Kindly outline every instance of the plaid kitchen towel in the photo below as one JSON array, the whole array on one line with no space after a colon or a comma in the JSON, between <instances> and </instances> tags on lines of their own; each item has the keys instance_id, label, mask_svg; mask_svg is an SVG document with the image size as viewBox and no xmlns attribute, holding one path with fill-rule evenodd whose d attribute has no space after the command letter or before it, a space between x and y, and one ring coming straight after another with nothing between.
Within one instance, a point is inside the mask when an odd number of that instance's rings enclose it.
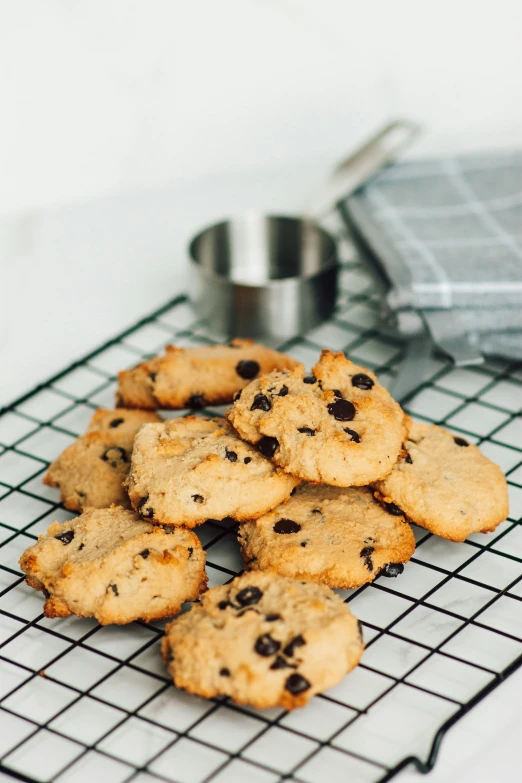
<instances>
[{"instance_id":1,"label":"plaid kitchen towel","mask_svg":"<svg viewBox=\"0 0 522 783\"><path fill-rule=\"evenodd\" d=\"M522 353L522 151L398 164L378 175L365 187L344 202L344 213L354 234L382 267L391 285L385 299L392 312L413 310L421 314L436 341L468 334L475 345L493 345L496 353L506 346L506 355L513 356L513 346L521 344L517 355ZM493 341L481 340L480 335L498 333Z\"/></svg>"}]
</instances>

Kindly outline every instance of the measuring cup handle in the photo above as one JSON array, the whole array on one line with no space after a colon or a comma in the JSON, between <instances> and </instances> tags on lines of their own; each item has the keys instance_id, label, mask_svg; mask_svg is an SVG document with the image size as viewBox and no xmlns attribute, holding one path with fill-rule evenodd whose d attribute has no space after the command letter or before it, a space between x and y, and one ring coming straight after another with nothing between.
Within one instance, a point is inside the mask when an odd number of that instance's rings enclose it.
<instances>
[{"instance_id":1,"label":"measuring cup handle","mask_svg":"<svg viewBox=\"0 0 522 783\"><path fill-rule=\"evenodd\" d=\"M337 165L332 176L323 189L317 195L306 211L309 216L317 218L329 211L339 200L352 194L380 170L397 159L412 143L420 133L421 127L414 122L403 120L398 120L390 123L373 136L351 155Z\"/></svg>"}]
</instances>

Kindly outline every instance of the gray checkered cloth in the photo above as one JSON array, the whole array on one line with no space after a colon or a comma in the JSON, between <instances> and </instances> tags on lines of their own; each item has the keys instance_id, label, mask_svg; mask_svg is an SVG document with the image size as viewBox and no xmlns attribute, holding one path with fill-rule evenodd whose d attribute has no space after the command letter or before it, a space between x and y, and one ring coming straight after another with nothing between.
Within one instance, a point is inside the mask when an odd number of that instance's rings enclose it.
<instances>
[{"instance_id":1,"label":"gray checkered cloth","mask_svg":"<svg viewBox=\"0 0 522 783\"><path fill-rule=\"evenodd\" d=\"M389 308L396 314L413 310L420 314L436 342L441 343L465 335L480 351L522 358L522 151L400 164L383 172L355 195L347 199L344 205L352 228L378 261L391 285L386 297Z\"/></svg>"}]
</instances>

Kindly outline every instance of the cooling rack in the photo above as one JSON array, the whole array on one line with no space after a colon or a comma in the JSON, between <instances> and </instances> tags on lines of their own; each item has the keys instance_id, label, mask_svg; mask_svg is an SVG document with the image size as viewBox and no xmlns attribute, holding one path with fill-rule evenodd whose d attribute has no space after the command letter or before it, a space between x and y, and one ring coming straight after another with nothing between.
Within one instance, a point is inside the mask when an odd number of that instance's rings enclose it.
<instances>
[{"instance_id":1,"label":"cooling rack","mask_svg":"<svg viewBox=\"0 0 522 783\"><path fill-rule=\"evenodd\" d=\"M363 623L367 647L360 666L340 683L300 710L288 713L281 709L260 711L239 707L224 699L205 701L172 688L159 658L162 623L103 628L90 619L47 620L42 614L42 596L25 585L17 563L20 555L53 520L73 517L58 501L57 491L41 485L47 464L83 430L96 406L113 406L116 373L161 350L167 341L189 346L219 341L220 335L210 335L196 319L184 297L178 297L0 412L0 771L24 781L147 783L166 781L177 783L270 783L285 780L301 783L388 781L410 763L423 773L432 768L444 733L522 663L522 475L522 421L520 417L522 369L505 361L491 361L477 368L456 369L442 358L431 358L428 378L404 406L417 419L441 424L475 442L506 471L510 492L510 517L490 536L472 535L465 543L452 544L415 527L417 551L398 579L380 577L362 589L340 592ZM322 346L345 351L349 357L374 369L386 385L398 373L404 345L381 326L373 279L363 266L355 262L342 265L340 302L331 321L279 347L310 366ZM233 527L210 521L197 530L206 549L210 586L231 580L243 568Z\"/></svg>"}]
</instances>

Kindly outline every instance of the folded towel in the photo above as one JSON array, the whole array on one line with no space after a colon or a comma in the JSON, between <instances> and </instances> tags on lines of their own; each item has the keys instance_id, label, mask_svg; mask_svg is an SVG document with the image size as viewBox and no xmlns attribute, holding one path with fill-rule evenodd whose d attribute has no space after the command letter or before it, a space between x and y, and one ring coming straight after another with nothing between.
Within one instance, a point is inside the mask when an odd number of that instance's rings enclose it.
<instances>
[{"instance_id":1,"label":"folded towel","mask_svg":"<svg viewBox=\"0 0 522 783\"><path fill-rule=\"evenodd\" d=\"M453 339L458 341L464 336L481 351L499 353L506 356L522 357L522 151L399 164L385 171L344 202L342 210L356 240L369 251L384 272L390 284L386 297L387 306L398 316L408 310L418 312L435 340L446 349Z\"/></svg>"}]
</instances>

